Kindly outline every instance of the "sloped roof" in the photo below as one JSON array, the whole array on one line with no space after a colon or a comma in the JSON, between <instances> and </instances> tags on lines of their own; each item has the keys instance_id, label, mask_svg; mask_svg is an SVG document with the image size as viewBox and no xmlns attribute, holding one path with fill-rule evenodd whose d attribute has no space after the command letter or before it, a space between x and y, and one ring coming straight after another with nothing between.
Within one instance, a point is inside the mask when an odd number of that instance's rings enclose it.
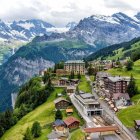
<instances>
[{"instance_id":1,"label":"sloped roof","mask_svg":"<svg viewBox=\"0 0 140 140\"><path fill-rule=\"evenodd\" d=\"M68 126L73 123L76 122L80 122L78 119L71 116L67 118L64 120L64 121L67 126Z\"/></svg>"},{"instance_id":2,"label":"sloped roof","mask_svg":"<svg viewBox=\"0 0 140 140\"><path fill-rule=\"evenodd\" d=\"M116 126L106 126L102 127L90 128L86 128L83 130L87 133L101 132L114 131L118 130L119 128Z\"/></svg>"},{"instance_id":3,"label":"sloped roof","mask_svg":"<svg viewBox=\"0 0 140 140\"><path fill-rule=\"evenodd\" d=\"M113 95L113 99L117 99L122 97L126 99L126 100L130 100L129 94L127 93L114 93Z\"/></svg>"},{"instance_id":4,"label":"sloped roof","mask_svg":"<svg viewBox=\"0 0 140 140\"><path fill-rule=\"evenodd\" d=\"M84 99L89 98L93 98L95 96L89 93L84 93L86 94L80 94L80 96Z\"/></svg>"},{"instance_id":5,"label":"sloped roof","mask_svg":"<svg viewBox=\"0 0 140 140\"><path fill-rule=\"evenodd\" d=\"M56 139L61 137L56 131L52 131L49 135L48 133L48 137L47 135L48 139Z\"/></svg>"},{"instance_id":6,"label":"sloped roof","mask_svg":"<svg viewBox=\"0 0 140 140\"><path fill-rule=\"evenodd\" d=\"M70 89L76 89L76 87L74 86L67 86L67 90Z\"/></svg>"},{"instance_id":7,"label":"sloped roof","mask_svg":"<svg viewBox=\"0 0 140 140\"><path fill-rule=\"evenodd\" d=\"M61 101L64 101L69 102L69 101L62 97L60 97L55 100L54 101L55 104Z\"/></svg>"},{"instance_id":8,"label":"sloped roof","mask_svg":"<svg viewBox=\"0 0 140 140\"><path fill-rule=\"evenodd\" d=\"M138 126L139 124L140 126L140 120L134 120Z\"/></svg>"},{"instance_id":9,"label":"sloped roof","mask_svg":"<svg viewBox=\"0 0 140 140\"><path fill-rule=\"evenodd\" d=\"M60 126L65 124L63 120L57 119L53 124L56 126Z\"/></svg>"},{"instance_id":10,"label":"sloped roof","mask_svg":"<svg viewBox=\"0 0 140 140\"><path fill-rule=\"evenodd\" d=\"M72 113L73 111L73 109L66 109L67 114L68 113Z\"/></svg>"},{"instance_id":11,"label":"sloped roof","mask_svg":"<svg viewBox=\"0 0 140 140\"><path fill-rule=\"evenodd\" d=\"M113 82L124 81L128 81L126 82L130 81L130 78L128 77L115 76L111 76L107 78L109 79L109 80Z\"/></svg>"},{"instance_id":12,"label":"sloped roof","mask_svg":"<svg viewBox=\"0 0 140 140\"><path fill-rule=\"evenodd\" d=\"M95 75L101 78L110 76L110 74L106 72L97 72L97 75Z\"/></svg>"}]
</instances>

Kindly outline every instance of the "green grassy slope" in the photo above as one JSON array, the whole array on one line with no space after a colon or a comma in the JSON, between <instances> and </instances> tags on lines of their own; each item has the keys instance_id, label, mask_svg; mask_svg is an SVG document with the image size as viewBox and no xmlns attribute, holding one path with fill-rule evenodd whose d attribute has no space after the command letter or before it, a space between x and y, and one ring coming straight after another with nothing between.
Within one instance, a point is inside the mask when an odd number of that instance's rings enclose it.
<instances>
[{"instance_id":1,"label":"green grassy slope","mask_svg":"<svg viewBox=\"0 0 140 140\"><path fill-rule=\"evenodd\" d=\"M90 61L92 60L101 59L101 58L104 59L114 60L118 59L118 57L121 59L123 59L127 57L130 57L132 53L139 50L140 48L140 38L136 38L132 40L131 41L122 43L109 46L98 51L92 54L86 58L86 59Z\"/></svg>"},{"instance_id":2,"label":"green grassy slope","mask_svg":"<svg viewBox=\"0 0 140 140\"><path fill-rule=\"evenodd\" d=\"M45 125L50 123L54 121L54 109L55 109L53 101L56 97L56 93L59 93L63 91L63 89L61 88L56 88L55 90L44 104L41 105L31 112L29 113L20 120L17 124L7 131L1 139L2 140L22 140L23 136L23 135L25 132L27 127L31 127L34 121L39 121L41 125L41 126L45 126ZM42 134L40 138L38 138L38 140L42 140L46 139L47 134L50 133L51 129L48 125L47 129L44 127L43 131L42 129Z\"/></svg>"},{"instance_id":3,"label":"green grassy slope","mask_svg":"<svg viewBox=\"0 0 140 140\"><path fill-rule=\"evenodd\" d=\"M40 122L41 125L43 129L42 128L42 132L41 136L36 140L42 140L47 139L47 134L49 134L51 132L52 128L50 124L51 123L55 120L55 107L53 102L57 97L57 93L61 93L63 90L63 88L55 88L55 90L50 96L45 103L41 105L31 112L29 113L25 116L14 126L5 133L1 139L2 140L22 140L23 138L23 136L27 128L27 127L31 127L35 120L36 121ZM83 125L84 121L80 118L75 108L72 105L72 107L74 111L73 116L80 120L80 125ZM66 110L62 111L63 117L64 120L67 116L65 111Z\"/></svg>"},{"instance_id":4,"label":"green grassy slope","mask_svg":"<svg viewBox=\"0 0 140 140\"><path fill-rule=\"evenodd\" d=\"M79 87L79 90L89 93L91 93L91 89L90 82L88 82L85 76L82 76L80 80L80 83L78 87Z\"/></svg>"}]
</instances>

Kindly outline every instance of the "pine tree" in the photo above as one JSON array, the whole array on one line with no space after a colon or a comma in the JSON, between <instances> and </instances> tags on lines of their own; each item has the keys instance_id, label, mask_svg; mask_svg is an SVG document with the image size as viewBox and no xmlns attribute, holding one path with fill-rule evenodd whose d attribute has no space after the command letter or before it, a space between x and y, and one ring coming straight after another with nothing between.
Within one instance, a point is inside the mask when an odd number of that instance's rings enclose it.
<instances>
[{"instance_id":1,"label":"pine tree","mask_svg":"<svg viewBox=\"0 0 140 140\"><path fill-rule=\"evenodd\" d=\"M74 71L71 71L70 76L69 74L69 79L74 79L75 75L74 76Z\"/></svg>"},{"instance_id":2,"label":"pine tree","mask_svg":"<svg viewBox=\"0 0 140 140\"><path fill-rule=\"evenodd\" d=\"M78 79L81 79L81 75L79 71L77 78L78 76Z\"/></svg>"},{"instance_id":3,"label":"pine tree","mask_svg":"<svg viewBox=\"0 0 140 140\"><path fill-rule=\"evenodd\" d=\"M133 66L133 61L131 60L130 59L127 63L126 67L127 71L132 70Z\"/></svg>"},{"instance_id":4,"label":"pine tree","mask_svg":"<svg viewBox=\"0 0 140 140\"><path fill-rule=\"evenodd\" d=\"M77 85L76 90L76 94L79 94L79 87Z\"/></svg>"},{"instance_id":5,"label":"pine tree","mask_svg":"<svg viewBox=\"0 0 140 140\"><path fill-rule=\"evenodd\" d=\"M5 121L5 128L6 130L10 128L14 123L13 120L13 114L12 113L9 109L5 111L7 112L4 113Z\"/></svg>"},{"instance_id":6,"label":"pine tree","mask_svg":"<svg viewBox=\"0 0 140 140\"><path fill-rule=\"evenodd\" d=\"M31 131L34 138L39 137L41 134L41 128L40 123L36 121L35 123L34 121Z\"/></svg>"},{"instance_id":7,"label":"pine tree","mask_svg":"<svg viewBox=\"0 0 140 140\"><path fill-rule=\"evenodd\" d=\"M0 124L0 138L4 133L4 129Z\"/></svg>"},{"instance_id":8,"label":"pine tree","mask_svg":"<svg viewBox=\"0 0 140 140\"><path fill-rule=\"evenodd\" d=\"M133 75L131 75L130 81L127 88L127 93L128 93L130 97L132 97L138 93L138 90L136 85L135 80L133 77Z\"/></svg>"},{"instance_id":9,"label":"pine tree","mask_svg":"<svg viewBox=\"0 0 140 140\"><path fill-rule=\"evenodd\" d=\"M33 140L33 137L29 127L28 127L24 135L23 140Z\"/></svg>"},{"instance_id":10,"label":"pine tree","mask_svg":"<svg viewBox=\"0 0 140 140\"><path fill-rule=\"evenodd\" d=\"M64 118L63 117L62 114L60 110L57 110L55 114L55 120L60 119Z\"/></svg>"}]
</instances>

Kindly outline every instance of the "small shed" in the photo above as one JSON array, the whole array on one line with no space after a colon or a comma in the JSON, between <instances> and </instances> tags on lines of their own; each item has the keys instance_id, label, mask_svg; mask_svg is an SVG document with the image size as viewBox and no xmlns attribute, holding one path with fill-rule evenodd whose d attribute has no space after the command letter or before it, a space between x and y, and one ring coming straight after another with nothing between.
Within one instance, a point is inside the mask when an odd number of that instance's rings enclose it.
<instances>
[{"instance_id":1,"label":"small shed","mask_svg":"<svg viewBox=\"0 0 140 140\"><path fill-rule=\"evenodd\" d=\"M73 109L66 109L66 111L67 115L71 115L73 113Z\"/></svg>"},{"instance_id":2,"label":"small shed","mask_svg":"<svg viewBox=\"0 0 140 140\"><path fill-rule=\"evenodd\" d=\"M140 120L134 120L135 126L136 129L140 130Z\"/></svg>"}]
</instances>

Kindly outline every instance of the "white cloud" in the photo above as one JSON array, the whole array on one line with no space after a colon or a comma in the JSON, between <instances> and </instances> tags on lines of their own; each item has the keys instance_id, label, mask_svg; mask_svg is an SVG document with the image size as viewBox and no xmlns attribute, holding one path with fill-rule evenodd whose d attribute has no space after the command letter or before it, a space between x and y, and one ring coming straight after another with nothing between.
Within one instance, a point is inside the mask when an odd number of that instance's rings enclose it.
<instances>
[{"instance_id":1,"label":"white cloud","mask_svg":"<svg viewBox=\"0 0 140 140\"><path fill-rule=\"evenodd\" d=\"M17 0L0 0L0 18L3 20L17 20L37 18L42 19L51 23L57 26L62 26L66 24L71 21L78 21L83 18L95 14L101 14L110 15L116 12L123 12L129 15L133 15L137 13L140 9L139 7L140 3L139 0L128 0L23 0L25 1Z\"/></svg>"}]
</instances>

